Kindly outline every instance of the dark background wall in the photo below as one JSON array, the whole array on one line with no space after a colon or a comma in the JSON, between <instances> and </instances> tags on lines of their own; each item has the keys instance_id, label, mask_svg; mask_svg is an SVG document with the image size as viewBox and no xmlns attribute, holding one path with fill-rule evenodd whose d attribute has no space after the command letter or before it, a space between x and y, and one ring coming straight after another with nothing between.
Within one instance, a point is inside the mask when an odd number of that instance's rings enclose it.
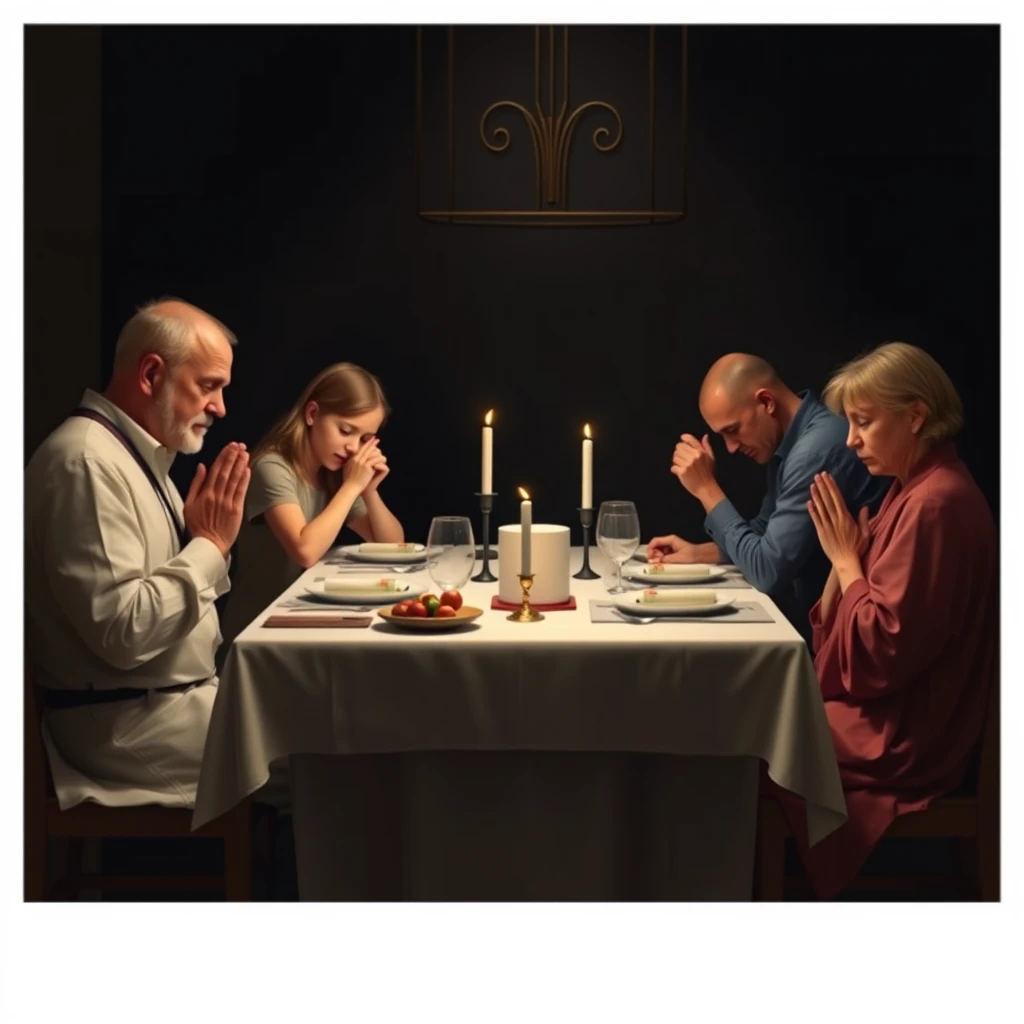
<instances>
[{"instance_id":1,"label":"dark background wall","mask_svg":"<svg viewBox=\"0 0 1024 1024\"><path fill-rule=\"evenodd\" d=\"M28 27L25 32L25 118L24 197L25 271L24 449L25 461L68 410L76 406L84 388L101 384L101 28L88 26L69 26L58 28Z\"/></svg>"},{"instance_id":2,"label":"dark background wall","mask_svg":"<svg viewBox=\"0 0 1024 1024\"><path fill-rule=\"evenodd\" d=\"M178 293L224 319L240 337L226 419L211 432L203 458L234 437L253 444L314 373L334 360L356 360L381 377L395 411L382 439L394 471L383 492L413 538L423 538L432 514L475 513L481 415L490 405L499 409L494 458L499 524L515 517L514 485L533 486L536 520L577 523L580 425L595 424L595 500L630 497L638 504L644 535L672 531L699 538L703 513L667 472L673 443L682 430L702 431L695 395L712 359L736 347L765 354L794 388L821 388L837 364L885 340L908 340L929 349L949 371L968 407L960 449L995 507L998 501L999 35L985 27L698 27L690 30L688 217L663 227L535 230L437 226L416 217L414 165L414 29L403 27L106 27L102 61L102 366L108 369L118 329L141 300ZM758 466L722 455L720 476L743 510L754 511L762 489ZM95 174L95 146L74 144ZM179 459L179 483L191 476L195 459ZM77 83L62 78L70 104Z\"/></svg>"}]
</instances>

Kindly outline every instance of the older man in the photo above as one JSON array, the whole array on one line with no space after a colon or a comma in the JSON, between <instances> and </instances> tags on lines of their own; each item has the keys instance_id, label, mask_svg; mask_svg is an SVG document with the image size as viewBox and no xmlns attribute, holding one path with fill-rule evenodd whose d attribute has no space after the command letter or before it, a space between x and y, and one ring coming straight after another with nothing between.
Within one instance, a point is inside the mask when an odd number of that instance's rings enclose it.
<instances>
[{"instance_id":1,"label":"older man","mask_svg":"<svg viewBox=\"0 0 1024 1024\"><path fill-rule=\"evenodd\" d=\"M214 654L221 637L214 601L228 589L228 555L238 533L250 472L243 444L227 444L208 469L200 463L184 502L167 473L177 452L198 453L213 418L225 416L224 389L229 385L235 337L223 324L201 310L177 299L144 305L124 326L117 344L113 374L105 393L86 390L80 405L37 449L26 470L26 606L29 661L46 697L44 736L62 809L90 798L107 805L148 803L192 807L215 689Z\"/></svg>"},{"instance_id":2,"label":"older man","mask_svg":"<svg viewBox=\"0 0 1024 1024\"><path fill-rule=\"evenodd\" d=\"M684 433L675 448L671 470L683 487L701 502L707 514L704 527L713 542L693 544L673 535L654 538L647 546L651 561L682 562L733 562L755 587L777 598L791 586L796 606L790 617L805 638L810 638L809 611L821 594L830 569L809 514L810 486L816 473L827 470L837 482L851 513L857 518L865 506L872 515L880 505L892 480L870 475L847 444L846 420L833 414L808 391L794 393L779 378L774 369L761 357L733 352L716 361L705 376L699 399L701 414L713 431L721 434L729 453L741 452L767 468L767 491L756 519L747 522L720 488L715 476L715 459L707 434L701 439Z\"/></svg>"}]
</instances>

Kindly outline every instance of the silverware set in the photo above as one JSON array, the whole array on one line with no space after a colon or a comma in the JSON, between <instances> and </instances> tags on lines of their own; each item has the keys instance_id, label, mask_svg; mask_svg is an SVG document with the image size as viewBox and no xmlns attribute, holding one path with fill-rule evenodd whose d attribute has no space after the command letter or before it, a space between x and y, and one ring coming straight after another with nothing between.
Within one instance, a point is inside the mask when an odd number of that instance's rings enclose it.
<instances>
[{"instance_id":1,"label":"silverware set","mask_svg":"<svg viewBox=\"0 0 1024 1024\"><path fill-rule=\"evenodd\" d=\"M642 617L634 616L624 613L617 609L613 609L613 614L623 621L635 625L644 625L652 623L658 620L667 621L681 621L689 617L682 617L658 616Z\"/></svg>"}]
</instances>

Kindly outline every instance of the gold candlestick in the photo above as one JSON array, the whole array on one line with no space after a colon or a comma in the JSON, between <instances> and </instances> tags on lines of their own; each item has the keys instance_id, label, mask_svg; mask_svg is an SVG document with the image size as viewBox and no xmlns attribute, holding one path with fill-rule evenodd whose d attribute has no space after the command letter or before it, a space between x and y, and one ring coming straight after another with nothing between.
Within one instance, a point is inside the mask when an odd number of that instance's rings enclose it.
<instances>
[{"instance_id":1,"label":"gold candlestick","mask_svg":"<svg viewBox=\"0 0 1024 1024\"><path fill-rule=\"evenodd\" d=\"M535 622L544 620L544 616L532 608L529 601L529 594L534 578L533 574L524 575L519 573L518 578L520 582L523 595L522 605L517 611L507 616L508 621L519 622Z\"/></svg>"}]
</instances>

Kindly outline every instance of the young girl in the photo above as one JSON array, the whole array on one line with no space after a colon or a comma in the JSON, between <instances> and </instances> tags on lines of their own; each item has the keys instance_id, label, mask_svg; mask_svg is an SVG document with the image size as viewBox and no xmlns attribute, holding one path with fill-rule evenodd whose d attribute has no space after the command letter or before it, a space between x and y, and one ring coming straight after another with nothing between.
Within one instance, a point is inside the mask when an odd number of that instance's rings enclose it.
<instances>
[{"instance_id":1,"label":"young girl","mask_svg":"<svg viewBox=\"0 0 1024 1024\"><path fill-rule=\"evenodd\" d=\"M377 378L352 363L339 363L325 369L306 387L293 407L255 447L250 460L251 478L246 498L244 521L238 538L236 573L223 624L222 661L233 639L306 569L319 561L334 543L343 526L348 526L367 542L403 542L403 526L388 509L377 490L390 471L376 435L390 410Z\"/></svg>"}]
</instances>

